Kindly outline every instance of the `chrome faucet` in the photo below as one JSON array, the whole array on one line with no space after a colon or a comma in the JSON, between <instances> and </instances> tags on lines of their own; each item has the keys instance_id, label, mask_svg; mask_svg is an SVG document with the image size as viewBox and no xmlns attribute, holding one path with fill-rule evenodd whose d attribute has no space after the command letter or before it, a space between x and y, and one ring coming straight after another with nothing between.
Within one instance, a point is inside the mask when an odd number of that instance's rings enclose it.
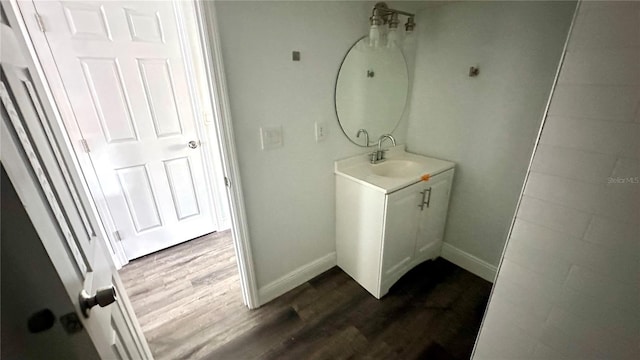
<instances>
[{"instance_id":1,"label":"chrome faucet","mask_svg":"<svg viewBox=\"0 0 640 360\"><path fill-rule=\"evenodd\" d=\"M371 163L374 164L381 162L385 160L384 156L384 152L388 150L382 150L382 144L386 138L391 140L393 147L394 145L395 148L396 144L395 138L391 135L389 134L385 134L379 137L378 143L377 150L371 154Z\"/></svg>"},{"instance_id":2,"label":"chrome faucet","mask_svg":"<svg viewBox=\"0 0 640 360\"><path fill-rule=\"evenodd\" d=\"M359 129L356 136L358 139L360 136L360 134L364 133L365 139L365 146L368 147L369 145L369 136L367 130L362 128L363 129Z\"/></svg>"}]
</instances>

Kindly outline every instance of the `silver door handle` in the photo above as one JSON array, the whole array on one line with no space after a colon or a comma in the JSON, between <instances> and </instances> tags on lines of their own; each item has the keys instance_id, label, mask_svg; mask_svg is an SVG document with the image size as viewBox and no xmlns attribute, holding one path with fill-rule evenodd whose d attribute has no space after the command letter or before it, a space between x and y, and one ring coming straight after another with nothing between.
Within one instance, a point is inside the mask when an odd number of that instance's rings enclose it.
<instances>
[{"instance_id":1,"label":"silver door handle","mask_svg":"<svg viewBox=\"0 0 640 360\"><path fill-rule=\"evenodd\" d=\"M194 140L192 140L188 142L188 147L192 149L196 149L199 145L199 142Z\"/></svg>"},{"instance_id":2,"label":"silver door handle","mask_svg":"<svg viewBox=\"0 0 640 360\"><path fill-rule=\"evenodd\" d=\"M84 317L87 318L89 317L89 310L96 305L103 307L107 306L117 300L117 297L115 288L112 284L111 286L97 290L95 295L91 296L84 290L81 291L79 297L79 303L81 311Z\"/></svg>"}]
</instances>

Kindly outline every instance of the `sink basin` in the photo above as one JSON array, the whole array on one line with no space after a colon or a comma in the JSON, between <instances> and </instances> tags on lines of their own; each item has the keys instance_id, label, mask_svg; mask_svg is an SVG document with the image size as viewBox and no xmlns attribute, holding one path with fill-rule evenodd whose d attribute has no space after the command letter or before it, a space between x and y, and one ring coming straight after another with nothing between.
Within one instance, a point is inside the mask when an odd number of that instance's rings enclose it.
<instances>
[{"instance_id":1,"label":"sink basin","mask_svg":"<svg viewBox=\"0 0 640 360\"><path fill-rule=\"evenodd\" d=\"M401 178L410 176L419 175L424 166L417 162L409 160L387 160L378 164L373 164L371 170L375 175L387 177Z\"/></svg>"},{"instance_id":2,"label":"sink basin","mask_svg":"<svg viewBox=\"0 0 640 360\"><path fill-rule=\"evenodd\" d=\"M336 161L334 170L336 175L370 188L387 194L421 181L428 181L428 175L433 176L450 169L454 168L455 164L451 162L406 152L404 144L388 148L386 160L377 164L370 164L370 153L365 153L348 158Z\"/></svg>"}]
</instances>

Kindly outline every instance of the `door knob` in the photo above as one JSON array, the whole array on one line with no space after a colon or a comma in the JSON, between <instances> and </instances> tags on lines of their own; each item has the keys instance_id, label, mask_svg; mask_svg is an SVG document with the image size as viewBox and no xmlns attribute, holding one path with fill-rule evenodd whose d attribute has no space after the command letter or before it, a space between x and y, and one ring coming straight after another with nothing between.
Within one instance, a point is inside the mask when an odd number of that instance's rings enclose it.
<instances>
[{"instance_id":1,"label":"door knob","mask_svg":"<svg viewBox=\"0 0 640 360\"><path fill-rule=\"evenodd\" d=\"M79 300L80 308L84 317L87 318L89 317L89 310L96 305L99 305L100 307L104 307L116 301L117 299L115 287L112 284L111 286L97 290L95 295L91 296L84 290L80 291Z\"/></svg>"},{"instance_id":2,"label":"door knob","mask_svg":"<svg viewBox=\"0 0 640 360\"><path fill-rule=\"evenodd\" d=\"M199 142L194 140L188 142L188 147L192 149L196 149L199 145Z\"/></svg>"}]
</instances>

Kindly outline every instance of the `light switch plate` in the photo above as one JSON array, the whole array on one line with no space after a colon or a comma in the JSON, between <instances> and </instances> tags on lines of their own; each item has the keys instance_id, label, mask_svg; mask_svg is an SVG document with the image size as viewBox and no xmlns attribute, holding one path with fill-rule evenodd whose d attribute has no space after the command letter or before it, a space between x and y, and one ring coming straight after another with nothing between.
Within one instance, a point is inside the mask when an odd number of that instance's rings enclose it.
<instances>
[{"instance_id":1,"label":"light switch plate","mask_svg":"<svg viewBox=\"0 0 640 360\"><path fill-rule=\"evenodd\" d=\"M326 139L327 135L327 127L325 122L316 122L315 125L315 134L316 142L320 142Z\"/></svg>"},{"instance_id":2,"label":"light switch plate","mask_svg":"<svg viewBox=\"0 0 640 360\"><path fill-rule=\"evenodd\" d=\"M283 146L283 142L282 127L280 126L272 126L270 127L261 127L260 129L262 150L275 149Z\"/></svg>"}]
</instances>

